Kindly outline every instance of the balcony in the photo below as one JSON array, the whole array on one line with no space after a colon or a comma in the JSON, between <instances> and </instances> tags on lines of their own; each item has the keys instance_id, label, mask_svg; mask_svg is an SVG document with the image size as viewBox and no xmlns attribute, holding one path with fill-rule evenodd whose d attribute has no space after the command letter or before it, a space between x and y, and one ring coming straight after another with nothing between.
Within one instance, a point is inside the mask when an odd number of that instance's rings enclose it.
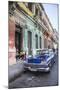
<instances>
[{"instance_id":1,"label":"balcony","mask_svg":"<svg viewBox=\"0 0 60 90\"><path fill-rule=\"evenodd\" d=\"M47 30L45 31L50 32L49 29L50 28L46 25L48 24L45 24L42 18L43 17L35 16L34 15L34 20L40 25L45 29L43 30Z\"/></svg>"}]
</instances>

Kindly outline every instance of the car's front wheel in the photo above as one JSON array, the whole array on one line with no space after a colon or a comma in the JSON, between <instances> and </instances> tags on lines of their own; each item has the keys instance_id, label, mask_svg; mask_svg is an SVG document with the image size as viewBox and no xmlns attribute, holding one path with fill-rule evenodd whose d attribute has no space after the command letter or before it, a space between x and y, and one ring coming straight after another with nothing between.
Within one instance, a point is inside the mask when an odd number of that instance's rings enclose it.
<instances>
[{"instance_id":1,"label":"car's front wheel","mask_svg":"<svg viewBox=\"0 0 60 90\"><path fill-rule=\"evenodd\" d=\"M52 65L50 61L49 67L53 66Z\"/></svg>"}]
</instances>

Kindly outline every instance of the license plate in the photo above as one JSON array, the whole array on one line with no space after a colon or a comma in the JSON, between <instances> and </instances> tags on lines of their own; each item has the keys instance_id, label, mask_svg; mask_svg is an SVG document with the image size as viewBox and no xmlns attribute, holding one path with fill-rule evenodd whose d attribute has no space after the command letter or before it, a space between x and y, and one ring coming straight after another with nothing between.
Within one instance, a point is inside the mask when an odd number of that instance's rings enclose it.
<instances>
[{"instance_id":1,"label":"license plate","mask_svg":"<svg viewBox=\"0 0 60 90\"><path fill-rule=\"evenodd\" d=\"M32 71L38 71L36 69L29 67L27 68Z\"/></svg>"}]
</instances>

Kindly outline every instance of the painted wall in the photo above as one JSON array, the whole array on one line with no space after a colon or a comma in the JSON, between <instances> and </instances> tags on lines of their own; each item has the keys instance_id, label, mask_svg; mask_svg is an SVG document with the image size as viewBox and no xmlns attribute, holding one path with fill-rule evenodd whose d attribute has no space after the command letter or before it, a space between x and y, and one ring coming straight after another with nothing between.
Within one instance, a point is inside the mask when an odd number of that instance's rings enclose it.
<instances>
[{"instance_id":1,"label":"painted wall","mask_svg":"<svg viewBox=\"0 0 60 90\"><path fill-rule=\"evenodd\" d=\"M24 50L28 52L28 31L32 32L32 50L33 54L35 49L36 51L36 43L35 36L37 33L38 37L38 50L40 47L40 43L39 39L40 35L42 39L41 45L43 49L44 47L44 39L43 34L41 30L41 27L39 31L38 27L35 26L34 22L33 22L29 19L26 17L26 24L27 28L24 28L23 32L24 30L24 36L23 34L24 38L24 43L23 47L24 45ZM27 54L28 54L28 53L27 52Z\"/></svg>"},{"instance_id":2,"label":"painted wall","mask_svg":"<svg viewBox=\"0 0 60 90\"><path fill-rule=\"evenodd\" d=\"M9 50L8 51L9 55L8 60L9 58L9 65L15 64L16 62L16 57L15 59L16 54L15 43L15 23L13 17L11 20L9 17Z\"/></svg>"}]
</instances>

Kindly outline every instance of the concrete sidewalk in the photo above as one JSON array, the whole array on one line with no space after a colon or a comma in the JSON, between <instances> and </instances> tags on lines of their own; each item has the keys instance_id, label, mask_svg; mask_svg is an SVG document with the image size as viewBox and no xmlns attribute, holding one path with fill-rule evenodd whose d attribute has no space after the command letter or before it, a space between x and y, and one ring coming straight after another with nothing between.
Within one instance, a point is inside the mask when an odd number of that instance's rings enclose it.
<instances>
[{"instance_id":1,"label":"concrete sidewalk","mask_svg":"<svg viewBox=\"0 0 60 90\"><path fill-rule=\"evenodd\" d=\"M23 62L25 61L19 60L16 64L8 66L8 76L9 82L13 81L14 79L20 75L21 75L21 74L24 70L24 63Z\"/></svg>"}]
</instances>

